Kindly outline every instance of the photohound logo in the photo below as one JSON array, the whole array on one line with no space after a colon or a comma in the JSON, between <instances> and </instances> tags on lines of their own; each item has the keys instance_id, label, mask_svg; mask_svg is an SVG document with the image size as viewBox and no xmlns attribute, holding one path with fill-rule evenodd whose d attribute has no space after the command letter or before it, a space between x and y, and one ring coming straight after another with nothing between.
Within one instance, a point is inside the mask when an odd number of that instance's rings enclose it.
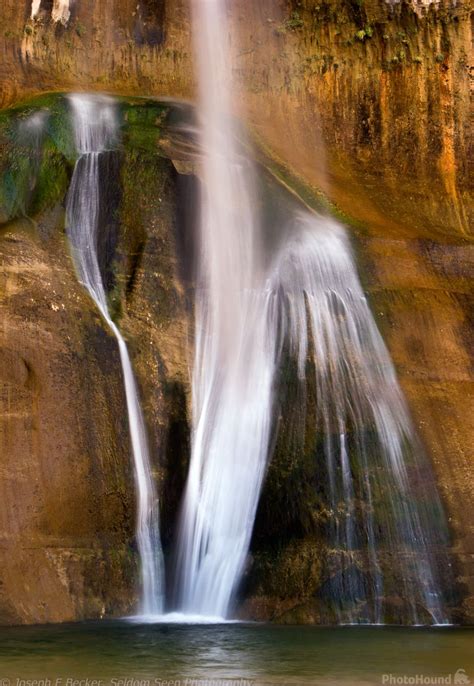
<instances>
[{"instance_id":1,"label":"photohound logo","mask_svg":"<svg viewBox=\"0 0 474 686\"><path fill-rule=\"evenodd\" d=\"M382 675L382 684L387 684L390 686L465 686L472 683L464 669L458 669L455 674L451 674L446 676L430 676L422 674L412 675L414 676L386 674Z\"/></svg>"}]
</instances>

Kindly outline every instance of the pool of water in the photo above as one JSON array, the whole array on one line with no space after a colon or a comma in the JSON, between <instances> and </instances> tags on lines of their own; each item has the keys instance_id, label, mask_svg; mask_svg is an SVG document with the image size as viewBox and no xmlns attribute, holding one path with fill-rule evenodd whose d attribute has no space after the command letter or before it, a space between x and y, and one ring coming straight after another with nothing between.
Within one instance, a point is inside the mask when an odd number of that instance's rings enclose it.
<instances>
[{"instance_id":1,"label":"pool of water","mask_svg":"<svg viewBox=\"0 0 474 686\"><path fill-rule=\"evenodd\" d=\"M168 624L141 624L137 622L104 621L62 625L0 628L0 686L229 686L289 685L386 684L460 684L474 682L474 630L459 628L416 629L385 627L338 627L332 628L297 626L292 627L254 624L192 625Z\"/></svg>"}]
</instances>

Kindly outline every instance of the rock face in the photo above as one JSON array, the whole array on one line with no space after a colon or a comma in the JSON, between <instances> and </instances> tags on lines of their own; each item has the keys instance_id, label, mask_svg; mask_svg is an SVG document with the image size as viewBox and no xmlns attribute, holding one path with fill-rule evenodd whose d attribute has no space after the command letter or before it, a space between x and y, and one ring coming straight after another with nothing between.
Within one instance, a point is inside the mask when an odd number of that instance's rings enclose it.
<instances>
[{"instance_id":1,"label":"rock face","mask_svg":"<svg viewBox=\"0 0 474 686\"><path fill-rule=\"evenodd\" d=\"M472 586L473 580L472 534L470 503L473 485L471 469L470 444L472 433L472 370L466 334L471 325L472 297L469 275L473 267L473 256L469 248L458 246L441 246L431 241L392 239L365 236L357 238L357 249L368 295L379 327L389 348L417 428L431 458L447 513L449 526L453 540L453 580L448 593L454 620L470 623L473 610ZM242 613L254 619L296 623L333 621L324 602L325 561L330 553L320 529L325 515L320 503L319 481L314 455L309 449L296 458L290 450L277 453L269 469L256 524L252 566L249 570ZM397 609L394 605L393 618L397 621Z\"/></svg>"},{"instance_id":2,"label":"rock face","mask_svg":"<svg viewBox=\"0 0 474 686\"><path fill-rule=\"evenodd\" d=\"M76 278L65 233L65 198L73 163L68 157L70 142L63 102L49 99L51 122L42 142L39 162L24 178L23 155L31 160L33 150L8 132L18 130L19 118L1 126L2 145L0 157L0 197L4 222L0 226L1 281L0 386L1 505L0 510L0 623L30 623L58 621L131 613L137 606L137 552L134 537L135 493L127 415L117 343ZM169 544L186 470L188 454L186 341L187 332L183 291L177 276L177 175L171 162L156 153L160 119L168 110L156 105L128 110L124 104L124 119L130 118L121 159L111 159L107 170L109 193L104 192L103 233L106 238L101 253L108 278L111 307L130 346L139 381L149 433L154 474L163 496L164 542ZM47 187L41 181L47 176L51 182ZM60 171L54 184L54 169Z\"/></svg>"},{"instance_id":3,"label":"rock face","mask_svg":"<svg viewBox=\"0 0 474 686\"><path fill-rule=\"evenodd\" d=\"M238 0L233 4L239 38L236 75L246 118L260 144L264 159L309 202L321 190L350 223L363 279L421 435L432 459L452 529L458 587L458 618L465 622L474 619L474 560L472 444L472 361L469 348L471 248L468 242L472 192L468 185L468 60L472 33L468 3L415 6L382 2ZM123 611L132 605L134 592L133 509L127 428L116 408L123 400L115 347L76 282L64 243L62 206L71 165L51 156L42 191L29 212L43 232L31 229L29 219L1 224L2 276L2 418L2 555L9 563L0 591L2 620L10 622L52 621ZM144 160L138 133L123 168L122 229L117 247L115 296L138 374L164 499L165 544L169 544L188 453L188 411L186 264L179 262L180 222L176 201L182 181L165 158ZM75 1L68 22L54 21L43 1L33 22L30 1L5 0L0 9L0 102L4 107L41 91L75 89L105 90L118 93L189 97L193 94L189 13L185 0ZM255 573L244 608L247 616L294 621L320 621L307 578L318 579L318 560L303 534L272 558L254 541ZM137 188L147 189L140 197L141 213L135 211ZM80 366L71 364L72 355L82 355ZM35 567L42 572L41 595ZM39 345L29 331L45 337ZM65 462L80 466L72 473ZM133 178L144 179L131 190Z\"/></svg>"},{"instance_id":4,"label":"rock face","mask_svg":"<svg viewBox=\"0 0 474 686\"><path fill-rule=\"evenodd\" d=\"M65 215L58 207L38 219L38 227L54 234L41 239L28 220L10 222L1 232L2 275L1 280L1 418L0 423L1 473L0 554L1 560L0 621L11 623L63 621L131 608L135 563L132 547L133 523L128 511L133 510L133 492L129 487L132 476L128 446L128 430L124 418L115 408L123 405L123 392L117 370L118 359L114 339L108 335L76 280L61 230Z\"/></svg>"},{"instance_id":5,"label":"rock face","mask_svg":"<svg viewBox=\"0 0 474 686\"><path fill-rule=\"evenodd\" d=\"M407 2L391 4L380 0L357 2L302 0L236 1L233 6L237 68L235 74L249 120L270 150L308 182L325 190L340 207L378 231L457 240L468 234L468 210L469 58L471 46L470 4L465 2L433 4L427 8L414 7ZM6 0L0 9L2 58L0 68L0 103L6 105L27 95L50 90L94 89L131 94L188 97L194 92L188 0L106 0L100 3L78 0L71 4L71 15L66 25L53 21L45 1L32 21L30 0ZM321 139L328 153L323 154Z\"/></svg>"}]
</instances>

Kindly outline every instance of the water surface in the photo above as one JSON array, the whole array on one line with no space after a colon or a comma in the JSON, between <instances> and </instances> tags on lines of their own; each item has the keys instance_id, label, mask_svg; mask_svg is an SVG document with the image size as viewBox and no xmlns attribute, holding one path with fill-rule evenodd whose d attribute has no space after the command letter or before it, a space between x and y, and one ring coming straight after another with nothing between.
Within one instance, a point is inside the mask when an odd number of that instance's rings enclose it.
<instances>
[{"instance_id":1,"label":"water surface","mask_svg":"<svg viewBox=\"0 0 474 686\"><path fill-rule=\"evenodd\" d=\"M23 686L19 679L49 679L45 686L163 686L218 686L226 680L235 680L235 686L279 685L396 684L397 677L425 677L424 683L455 683L455 673L462 669L474 683L473 630L456 628L420 629L377 627L337 627L333 628L234 624L212 625L142 624L106 621L91 623L0 629L0 686ZM102 684L74 683L70 680L101 680Z\"/></svg>"}]
</instances>

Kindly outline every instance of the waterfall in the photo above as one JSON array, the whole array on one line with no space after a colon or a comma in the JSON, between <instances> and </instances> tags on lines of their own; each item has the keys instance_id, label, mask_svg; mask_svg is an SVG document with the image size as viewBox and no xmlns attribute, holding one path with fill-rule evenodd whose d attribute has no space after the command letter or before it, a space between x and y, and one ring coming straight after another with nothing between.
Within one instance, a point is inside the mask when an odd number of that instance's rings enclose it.
<instances>
[{"instance_id":1,"label":"waterfall","mask_svg":"<svg viewBox=\"0 0 474 686\"><path fill-rule=\"evenodd\" d=\"M226 617L245 563L267 460L271 428L272 386L275 366L276 340L267 336L275 307L275 298L263 288L262 257L259 242L259 219L251 190L254 181L252 164L240 152L235 142L236 133L230 120L231 98L229 83L231 76L227 42L228 38L224 3L194 1L193 6L193 31L199 75L200 95L198 110L202 151L202 187L200 229L201 252L199 258L195 310L196 339L193 381L193 428L191 461L182 510L177 557L178 608L185 613Z\"/></svg>"},{"instance_id":2,"label":"waterfall","mask_svg":"<svg viewBox=\"0 0 474 686\"><path fill-rule=\"evenodd\" d=\"M320 473L326 472L330 512L330 545L334 551L332 562L337 571L331 582L331 593L339 621L384 623L383 593L392 593L404 599L409 622L420 623L419 606L426 608L436 624L447 623L439 589L436 559L431 550L447 540L442 508L434 479L415 434L389 354L374 321L360 284L344 229L334 220L299 210L288 230L288 235L273 261L270 287L279 294L281 313L280 319L291 355L297 362L298 376L305 387L309 359L313 362L318 427L322 440ZM355 564L359 552L364 550L371 581L368 587L360 582ZM392 581L385 587L383 570L389 565L398 587ZM356 604L367 604L361 616Z\"/></svg>"},{"instance_id":3,"label":"waterfall","mask_svg":"<svg viewBox=\"0 0 474 686\"><path fill-rule=\"evenodd\" d=\"M100 183L99 160L117 140L119 124L113 99L104 96L86 95L70 95L69 99L77 149L80 155L75 166L67 201L67 230L72 246L72 253L79 279L88 291L117 340L123 373L137 492L137 518L136 531L141 567L142 597L141 610L144 615L161 614L163 602L163 564L159 530L158 502L152 477L146 431L135 379L126 343L110 316L104 284L99 265L98 244L99 235Z\"/></svg>"},{"instance_id":4,"label":"waterfall","mask_svg":"<svg viewBox=\"0 0 474 686\"><path fill-rule=\"evenodd\" d=\"M41 0L32 0L31 13L31 19L34 19L37 15L40 9L41 4Z\"/></svg>"},{"instance_id":5,"label":"waterfall","mask_svg":"<svg viewBox=\"0 0 474 686\"><path fill-rule=\"evenodd\" d=\"M54 22L59 22L66 26L70 18L71 14L70 6L71 2L70 0L54 0L51 12L51 17ZM30 15L33 20L36 18L39 13L41 6L41 0L32 0L31 11Z\"/></svg>"},{"instance_id":6,"label":"waterfall","mask_svg":"<svg viewBox=\"0 0 474 686\"><path fill-rule=\"evenodd\" d=\"M52 18L54 22L61 22L65 26L66 26L70 18L71 13L70 8L70 0L54 0L52 11Z\"/></svg>"},{"instance_id":7,"label":"waterfall","mask_svg":"<svg viewBox=\"0 0 474 686\"><path fill-rule=\"evenodd\" d=\"M385 622L385 593L402 599L408 621L419 624L421 607L430 612L433 623L445 623L434 550L445 534L443 514L434 479L418 441L388 353L364 297L344 229L335 221L292 206L290 224L272 227L281 245L263 257L264 222L257 209L255 170L238 145L239 134L229 114L232 109L232 74L225 0L193 1L193 31L198 69L201 166L200 248L195 306L196 337L193 382L193 429L191 462L182 506L177 553L178 610L187 614L226 617L244 569L275 425L274 388L288 354L295 359L304 412L309 368L314 370L312 383L316 391L317 432L321 439L315 456L321 481L325 480L330 525L327 534L331 571L327 585L338 622Z\"/></svg>"}]
</instances>

